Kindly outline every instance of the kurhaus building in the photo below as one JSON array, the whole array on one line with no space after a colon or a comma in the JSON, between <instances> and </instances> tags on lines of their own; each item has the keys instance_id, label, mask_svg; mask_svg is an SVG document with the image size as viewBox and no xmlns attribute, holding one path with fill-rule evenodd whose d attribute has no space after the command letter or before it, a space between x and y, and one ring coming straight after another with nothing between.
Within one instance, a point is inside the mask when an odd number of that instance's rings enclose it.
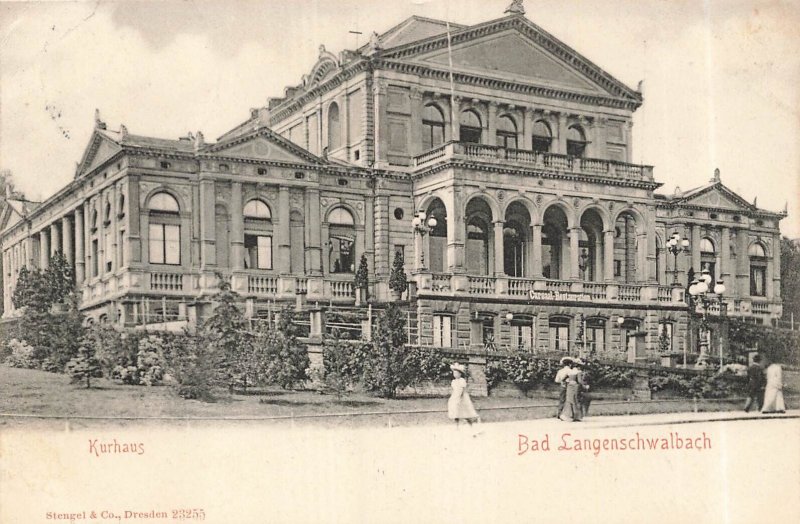
<instances>
[{"instance_id":1,"label":"kurhaus building","mask_svg":"<svg viewBox=\"0 0 800 524\"><path fill-rule=\"evenodd\" d=\"M664 338L674 351L682 351L690 325L685 293L688 275L704 269L726 285L727 314L766 324L781 315L779 221L787 215L756 208L722 185L718 171L704 186L661 196L651 166L631 164L632 113L643 103L642 96L527 19L518 0L499 18L472 27L414 16L380 35L374 33L366 46L334 55L321 46L318 60L301 82L252 112L246 121L210 144L200 132L173 140L134 135L123 126L111 131L98 115L93 135L71 183L42 204L10 200L2 219L5 317L16 315L11 299L20 267L47 267L50 256L60 251L74 264L83 309L90 319L133 325L164 320L193 320L208 314L219 272L229 278L254 315L269 303L295 302L299 295L309 303L352 305L354 273L363 254L368 261L371 301L390 301L389 277L394 254L401 251L412 286L409 305L414 343L454 348L473 344L541 351L573 351L578 340L606 357L633 360L662 352ZM689 243L686 252L675 256L667 249L675 232Z\"/></svg>"}]
</instances>

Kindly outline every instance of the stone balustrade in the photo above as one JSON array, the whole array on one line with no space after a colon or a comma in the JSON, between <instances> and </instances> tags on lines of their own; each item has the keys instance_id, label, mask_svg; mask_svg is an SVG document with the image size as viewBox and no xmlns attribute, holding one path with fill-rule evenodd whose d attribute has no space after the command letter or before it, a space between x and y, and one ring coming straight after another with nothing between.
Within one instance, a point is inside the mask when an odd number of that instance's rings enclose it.
<instances>
[{"instance_id":1,"label":"stone balustrade","mask_svg":"<svg viewBox=\"0 0 800 524\"><path fill-rule=\"evenodd\" d=\"M509 149L498 146L456 142L449 142L414 158L413 164L415 168L425 167L435 163L454 159L484 161L500 161L505 165L517 165L521 167L530 167L542 170L566 173L601 176L636 181L653 181L653 167L603 159L575 157L557 153L537 152L531 150Z\"/></svg>"}]
</instances>

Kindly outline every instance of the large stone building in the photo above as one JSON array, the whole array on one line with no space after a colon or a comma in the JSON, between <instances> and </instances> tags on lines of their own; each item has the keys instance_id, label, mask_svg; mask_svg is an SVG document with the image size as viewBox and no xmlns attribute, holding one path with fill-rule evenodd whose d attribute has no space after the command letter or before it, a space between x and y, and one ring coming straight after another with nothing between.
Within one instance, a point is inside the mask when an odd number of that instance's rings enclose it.
<instances>
[{"instance_id":1,"label":"large stone building","mask_svg":"<svg viewBox=\"0 0 800 524\"><path fill-rule=\"evenodd\" d=\"M631 164L632 114L643 102L641 93L628 87L524 17L520 2L514 2L504 17L468 27L414 16L356 49L334 55L321 46L318 61L304 78L212 144L199 133L174 140L136 136L122 126L113 132L97 117L94 133L71 183L38 207L11 202L2 218L5 316L15 315L11 298L20 267L47 267L49 257L60 250L74 264L84 310L89 318L130 324L204 316L221 272L247 300L253 314L270 302L294 302L299 293L308 302L352 304L354 272L363 253L368 261L371 299L381 303L392 299L388 284L394 252L402 252L412 282L410 335L417 343L446 347L473 345L568 351L581 341L601 355L632 360L659 353L665 338L673 350L681 350L690 324L685 295L688 273L706 270L726 284L727 313L764 323L780 316L779 221L787 215L758 209L723 186L718 172L707 185L681 193L659 196L652 166ZM673 256L666 247L675 232L689 241L688 252Z\"/></svg>"}]
</instances>

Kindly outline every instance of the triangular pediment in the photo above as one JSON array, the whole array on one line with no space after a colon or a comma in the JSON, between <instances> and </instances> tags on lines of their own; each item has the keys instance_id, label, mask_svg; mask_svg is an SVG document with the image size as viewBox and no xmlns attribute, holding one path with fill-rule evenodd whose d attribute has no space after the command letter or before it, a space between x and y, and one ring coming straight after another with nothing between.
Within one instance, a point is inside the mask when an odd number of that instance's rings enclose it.
<instances>
[{"instance_id":1,"label":"triangular pediment","mask_svg":"<svg viewBox=\"0 0 800 524\"><path fill-rule=\"evenodd\" d=\"M76 178L91 171L116 154L121 150L120 145L111 138L99 130L95 130L80 162L79 162L76 174Z\"/></svg>"},{"instance_id":2,"label":"triangular pediment","mask_svg":"<svg viewBox=\"0 0 800 524\"><path fill-rule=\"evenodd\" d=\"M267 128L263 127L241 136L216 144L205 151L206 154L236 158L243 158L264 161L287 163L308 163L321 164L323 161L299 146L276 134Z\"/></svg>"},{"instance_id":3,"label":"triangular pediment","mask_svg":"<svg viewBox=\"0 0 800 524\"><path fill-rule=\"evenodd\" d=\"M459 29L451 29L449 39L446 33L385 50L382 55L385 59L425 66L442 71L449 69L452 57L453 71L457 74L490 78L590 96L621 99L638 107L641 102L641 94L625 85L565 44L523 17L513 16Z\"/></svg>"},{"instance_id":4,"label":"triangular pediment","mask_svg":"<svg viewBox=\"0 0 800 524\"><path fill-rule=\"evenodd\" d=\"M684 198L681 203L687 205L725 209L737 211L745 211L752 210L753 206L738 195L721 184L714 184Z\"/></svg>"},{"instance_id":5,"label":"triangular pediment","mask_svg":"<svg viewBox=\"0 0 800 524\"><path fill-rule=\"evenodd\" d=\"M458 45L452 49L453 69L461 72L504 77L513 80L570 90L607 95L606 91L563 62L515 31L509 30L503 33ZM431 63L441 66L449 67L448 51L444 49L418 58L419 61Z\"/></svg>"}]
</instances>

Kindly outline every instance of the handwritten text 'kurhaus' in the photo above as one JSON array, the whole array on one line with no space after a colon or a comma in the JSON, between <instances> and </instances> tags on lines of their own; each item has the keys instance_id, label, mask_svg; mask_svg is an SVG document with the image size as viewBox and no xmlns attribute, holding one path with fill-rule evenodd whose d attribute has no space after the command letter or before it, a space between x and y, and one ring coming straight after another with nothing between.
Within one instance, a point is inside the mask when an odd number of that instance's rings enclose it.
<instances>
[{"instance_id":1,"label":"handwritten text 'kurhaus'","mask_svg":"<svg viewBox=\"0 0 800 524\"><path fill-rule=\"evenodd\" d=\"M540 438L534 438L527 435L518 434L518 455L534 452L548 452L552 450L561 452L574 451L588 451L597 456L602 452L631 451L661 451L678 450L697 451L708 450L712 448L711 438L704 432L700 435L682 435L677 432L672 432L656 436L643 436L638 431L636 434L623 437L599 438L578 438L569 433L561 433L557 438L557 447L551 447L551 435L547 434Z\"/></svg>"},{"instance_id":2,"label":"handwritten text 'kurhaus'","mask_svg":"<svg viewBox=\"0 0 800 524\"><path fill-rule=\"evenodd\" d=\"M97 457L108 455L115 455L130 454L141 455L145 453L144 442L120 442L115 438L111 440L89 439L89 453Z\"/></svg>"}]
</instances>

